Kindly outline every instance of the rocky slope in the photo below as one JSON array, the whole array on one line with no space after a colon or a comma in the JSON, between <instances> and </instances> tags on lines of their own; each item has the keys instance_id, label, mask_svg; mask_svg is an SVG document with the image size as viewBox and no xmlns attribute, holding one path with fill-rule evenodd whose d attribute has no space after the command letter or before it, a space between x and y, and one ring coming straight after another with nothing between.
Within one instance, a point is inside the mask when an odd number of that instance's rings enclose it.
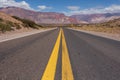
<instances>
[{"instance_id":1,"label":"rocky slope","mask_svg":"<svg viewBox=\"0 0 120 80\"><path fill-rule=\"evenodd\" d=\"M22 28L22 22L16 19L15 19L9 15L6 14L2 12L0 12L0 31L2 31L2 32L14 30L20 28L18 29Z\"/></svg>"},{"instance_id":2,"label":"rocky slope","mask_svg":"<svg viewBox=\"0 0 120 80\"><path fill-rule=\"evenodd\" d=\"M15 19L9 15L6 14L2 12L0 12L0 19L2 19L6 21L9 21L14 23L23 24L21 22Z\"/></svg>"},{"instance_id":3,"label":"rocky slope","mask_svg":"<svg viewBox=\"0 0 120 80\"><path fill-rule=\"evenodd\" d=\"M34 22L26 19L22 19L18 17L13 16L15 17L9 15L2 12L0 12L0 34L2 32L11 31L19 29L27 28L31 28L38 29L39 27L43 27L39 25L38 25Z\"/></svg>"}]
</instances>

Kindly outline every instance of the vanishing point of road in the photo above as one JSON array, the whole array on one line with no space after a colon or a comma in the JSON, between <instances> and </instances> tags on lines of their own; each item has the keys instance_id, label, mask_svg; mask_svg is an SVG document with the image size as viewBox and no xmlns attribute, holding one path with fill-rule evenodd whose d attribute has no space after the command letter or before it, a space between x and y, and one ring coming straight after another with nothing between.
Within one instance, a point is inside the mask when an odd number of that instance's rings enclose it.
<instances>
[{"instance_id":1,"label":"vanishing point of road","mask_svg":"<svg viewBox=\"0 0 120 80\"><path fill-rule=\"evenodd\" d=\"M0 80L120 80L120 41L117 41L101 37L100 37L86 33L81 32L66 28L57 28L52 30L43 32L25 37L15 39L3 42L0 43Z\"/></svg>"}]
</instances>

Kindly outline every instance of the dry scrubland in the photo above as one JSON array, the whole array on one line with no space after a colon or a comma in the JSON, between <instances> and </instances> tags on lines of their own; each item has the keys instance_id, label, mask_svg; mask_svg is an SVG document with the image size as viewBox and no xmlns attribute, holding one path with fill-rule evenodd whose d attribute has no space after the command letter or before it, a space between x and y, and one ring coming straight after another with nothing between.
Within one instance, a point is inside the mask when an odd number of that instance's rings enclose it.
<instances>
[{"instance_id":1,"label":"dry scrubland","mask_svg":"<svg viewBox=\"0 0 120 80\"><path fill-rule=\"evenodd\" d=\"M106 27L102 27L90 26L84 26L80 27L75 27L75 29L78 29L90 31L101 32L115 34L120 34L120 27L112 27L114 28Z\"/></svg>"},{"instance_id":2,"label":"dry scrubland","mask_svg":"<svg viewBox=\"0 0 120 80\"><path fill-rule=\"evenodd\" d=\"M120 41L120 19L114 19L116 20L112 20L108 22L101 23L91 24L87 24L75 25L71 25L73 29L76 29L87 33L95 35L104 37L116 40Z\"/></svg>"},{"instance_id":3,"label":"dry scrubland","mask_svg":"<svg viewBox=\"0 0 120 80\"><path fill-rule=\"evenodd\" d=\"M39 25L34 22L30 20L24 19L18 18L20 17L12 16L8 15L2 12L0 12L0 42L5 41L7 40L21 37L34 34L44 31L46 30L43 30L47 28L47 30L49 30L47 26L42 27L44 26L43 25Z\"/></svg>"},{"instance_id":4,"label":"dry scrubland","mask_svg":"<svg viewBox=\"0 0 120 80\"><path fill-rule=\"evenodd\" d=\"M120 19L114 19L116 20L112 20L108 22L100 23L92 24L88 24L74 25L73 29L74 28L82 30L92 31L101 32L115 34L120 34Z\"/></svg>"},{"instance_id":5,"label":"dry scrubland","mask_svg":"<svg viewBox=\"0 0 120 80\"><path fill-rule=\"evenodd\" d=\"M38 29L42 28L42 26L37 24L34 22L30 20L24 19L22 19L18 17L14 16L10 16L4 13L0 12L0 34L4 33L8 31L14 31L18 30L31 29Z\"/></svg>"}]
</instances>

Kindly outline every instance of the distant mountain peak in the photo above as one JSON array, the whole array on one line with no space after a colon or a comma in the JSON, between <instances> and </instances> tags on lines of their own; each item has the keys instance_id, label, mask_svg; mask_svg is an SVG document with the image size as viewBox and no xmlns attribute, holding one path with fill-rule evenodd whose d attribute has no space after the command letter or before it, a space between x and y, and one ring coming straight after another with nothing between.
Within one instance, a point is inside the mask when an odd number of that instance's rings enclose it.
<instances>
[{"instance_id":1,"label":"distant mountain peak","mask_svg":"<svg viewBox=\"0 0 120 80\"><path fill-rule=\"evenodd\" d=\"M12 7L8 7L6 8L1 8L0 11L1 11L12 16L17 16L21 18L29 19L36 22L36 23L43 24L66 24L77 23L80 22L75 19L68 16L66 16L62 13L52 12L38 12L30 10L22 9L24 8Z\"/></svg>"},{"instance_id":2,"label":"distant mountain peak","mask_svg":"<svg viewBox=\"0 0 120 80\"><path fill-rule=\"evenodd\" d=\"M62 13L52 12L41 12L30 10L25 9L17 7L8 7L4 8L0 8L0 12L1 11L12 16L17 16L21 18L29 19L36 22L36 23L41 24L71 24L86 23L96 23L107 22L107 21L115 19L120 18L120 13L103 13L99 14L101 13L97 14L81 14L77 15L67 16Z\"/></svg>"},{"instance_id":3,"label":"distant mountain peak","mask_svg":"<svg viewBox=\"0 0 120 80\"><path fill-rule=\"evenodd\" d=\"M107 21L115 19L120 18L120 13L100 13L102 14L98 13L100 14L84 14L76 15L72 15L71 18L76 18L74 19L85 21L89 23L96 23L107 22Z\"/></svg>"}]
</instances>

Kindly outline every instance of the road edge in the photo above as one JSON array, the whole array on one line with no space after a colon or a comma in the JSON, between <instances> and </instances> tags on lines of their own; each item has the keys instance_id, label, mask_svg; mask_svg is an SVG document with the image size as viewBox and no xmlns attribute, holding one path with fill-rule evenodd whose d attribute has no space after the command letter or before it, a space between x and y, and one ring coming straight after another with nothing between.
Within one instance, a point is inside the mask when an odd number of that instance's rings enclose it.
<instances>
[{"instance_id":1,"label":"road edge","mask_svg":"<svg viewBox=\"0 0 120 80\"><path fill-rule=\"evenodd\" d=\"M19 34L15 36L11 35L10 35L5 38L1 40L0 39L0 43L5 42L7 41L16 39L25 37L29 36L40 33L52 30L56 29L58 28L51 28L53 29L49 28L51 29L38 30L38 32L36 29L36 32L31 32L33 31L28 32L27 31L25 35L22 35L22 32L21 35ZM18 35L19 35L19 36L18 37Z\"/></svg>"},{"instance_id":2,"label":"road edge","mask_svg":"<svg viewBox=\"0 0 120 80\"><path fill-rule=\"evenodd\" d=\"M90 32L81 30L70 28L66 28L68 29L81 32L85 33L96 36L104 38L109 39L116 41L120 41L120 39L115 39L114 37L106 36L101 34L97 34Z\"/></svg>"}]
</instances>

